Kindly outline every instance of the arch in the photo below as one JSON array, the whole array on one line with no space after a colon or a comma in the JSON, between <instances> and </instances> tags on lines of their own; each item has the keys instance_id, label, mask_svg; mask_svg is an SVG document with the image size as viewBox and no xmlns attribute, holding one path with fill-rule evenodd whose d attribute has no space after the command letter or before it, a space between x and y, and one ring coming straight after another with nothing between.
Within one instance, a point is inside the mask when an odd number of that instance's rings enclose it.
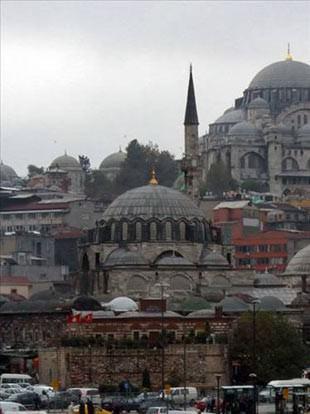
<instances>
[{"instance_id":1,"label":"arch","mask_svg":"<svg viewBox=\"0 0 310 414\"><path fill-rule=\"evenodd\" d=\"M173 250L167 250L165 251L164 251L157 256L154 262L156 263L159 260L166 257L182 257L184 256L177 251Z\"/></svg>"},{"instance_id":2,"label":"arch","mask_svg":"<svg viewBox=\"0 0 310 414\"><path fill-rule=\"evenodd\" d=\"M265 161L263 157L259 154L255 152L249 152L245 154L240 158L240 168L242 169L249 168L247 169L264 170L265 168Z\"/></svg>"},{"instance_id":3,"label":"arch","mask_svg":"<svg viewBox=\"0 0 310 414\"><path fill-rule=\"evenodd\" d=\"M177 274L175 275L170 277L170 289L173 291L184 291L188 292L192 291L192 285L190 279L185 275L181 274Z\"/></svg>"},{"instance_id":4,"label":"arch","mask_svg":"<svg viewBox=\"0 0 310 414\"><path fill-rule=\"evenodd\" d=\"M297 161L292 157L287 157L282 160L282 170L284 171L295 170L299 170L299 166Z\"/></svg>"},{"instance_id":5,"label":"arch","mask_svg":"<svg viewBox=\"0 0 310 414\"><path fill-rule=\"evenodd\" d=\"M127 284L127 288L128 292L146 292L148 288L147 282L146 278L142 276L137 274L138 275L132 275L129 279Z\"/></svg>"},{"instance_id":6,"label":"arch","mask_svg":"<svg viewBox=\"0 0 310 414\"><path fill-rule=\"evenodd\" d=\"M215 275L211 283L210 282L210 286L223 287L231 287L231 283L230 281L225 275L221 274L216 274L218 275Z\"/></svg>"}]
</instances>

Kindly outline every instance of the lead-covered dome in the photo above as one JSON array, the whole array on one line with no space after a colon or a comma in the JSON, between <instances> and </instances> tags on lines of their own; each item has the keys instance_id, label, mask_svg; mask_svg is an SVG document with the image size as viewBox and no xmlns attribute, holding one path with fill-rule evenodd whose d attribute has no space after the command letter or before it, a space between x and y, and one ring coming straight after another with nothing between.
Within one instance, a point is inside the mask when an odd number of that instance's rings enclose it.
<instances>
[{"instance_id":1,"label":"lead-covered dome","mask_svg":"<svg viewBox=\"0 0 310 414\"><path fill-rule=\"evenodd\" d=\"M298 251L289 262L285 271L285 275L300 276L304 275L307 276L310 274L310 243L309 245Z\"/></svg>"},{"instance_id":2,"label":"lead-covered dome","mask_svg":"<svg viewBox=\"0 0 310 414\"><path fill-rule=\"evenodd\" d=\"M79 163L74 157L70 156L65 153L65 154L54 159L50 165L50 169L57 168L66 170L67 169L80 169L81 167Z\"/></svg>"},{"instance_id":3,"label":"lead-covered dome","mask_svg":"<svg viewBox=\"0 0 310 414\"><path fill-rule=\"evenodd\" d=\"M261 133L255 126L255 125L248 121L243 121L238 123L231 128L228 135L233 136L239 138L249 138L254 139L256 140L261 138Z\"/></svg>"},{"instance_id":4,"label":"lead-covered dome","mask_svg":"<svg viewBox=\"0 0 310 414\"><path fill-rule=\"evenodd\" d=\"M99 167L100 170L103 170L107 168L121 168L122 165L126 158L126 153L125 153L120 150L119 151L111 154L104 159L101 163Z\"/></svg>"},{"instance_id":5,"label":"lead-covered dome","mask_svg":"<svg viewBox=\"0 0 310 414\"><path fill-rule=\"evenodd\" d=\"M310 88L310 65L301 62L290 60L284 60L269 65L264 68L254 77L249 86L249 89L259 89L282 88Z\"/></svg>"},{"instance_id":6,"label":"lead-covered dome","mask_svg":"<svg viewBox=\"0 0 310 414\"><path fill-rule=\"evenodd\" d=\"M244 120L244 113L242 109L236 109L233 107L226 110L223 115L216 119L215 123L236 123L240 122Z\"/></svg>"},{"instance_id":7,"label":"lead-covered dome","mask_svg":"<svg viewBox=\"0 0 310 414\"><path fill-rule=\"evenodd\" d=\"M0 164L0 182L3 182L12 183L16 180L17 176L17 175L14 169L11 167L7 165L5 165L2 161Z\"/></svg>"},{"instance_id":8,"label":"lead-covered dome","mask_svg":"<svg viewBox=\"0 0 310 414\"><path fill-rule=\"evenodd\" d=\"M144 220L155 219L162 220L167 218L171 218L175 220L184 219L190 220L195 219L204 220L204 213L185 195L176 190L159 185L151 185L151 184L127 191L114 200L111 205L107 208L103 214L103 220L107 221L111 219L118 220L124 219L129 220L140 218Z\"/></svg>"}]
</instances>

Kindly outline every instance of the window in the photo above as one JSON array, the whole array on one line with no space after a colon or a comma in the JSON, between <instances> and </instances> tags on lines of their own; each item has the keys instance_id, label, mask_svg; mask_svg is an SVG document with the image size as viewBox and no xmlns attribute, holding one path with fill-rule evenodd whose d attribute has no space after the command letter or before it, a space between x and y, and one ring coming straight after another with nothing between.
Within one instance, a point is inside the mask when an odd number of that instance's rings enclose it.
<instances>
[{"instance_id":1,"label":"window","mask_svg":"<svg viewBox=\"0 0 310 414\"><path fill-rule=\"evenodd\" d=\"M306 114L304 114L303 119L304 124L307 124L308 122L308 118Z\"/></svg>"},{"instance_id":2,"label":"window","mask_svg":"<svg viewBox=\"0 0 310 414\"><path fill-rule=\"evenodd\" d=\"M166 240L171 240L172 238L172 226L171 222L167 222L165 225L166 235Z\"/></svg>"},{"instance_id":3,"label":"window","mask_svg":"<svg viewBox=\"0 0 310 414\"><path fill-rule=\"evenodd\" d=\"M140 241L142 238L142 226L141 222L137 222L136 225L136 240Z\"/></svg>"}]
</instances>

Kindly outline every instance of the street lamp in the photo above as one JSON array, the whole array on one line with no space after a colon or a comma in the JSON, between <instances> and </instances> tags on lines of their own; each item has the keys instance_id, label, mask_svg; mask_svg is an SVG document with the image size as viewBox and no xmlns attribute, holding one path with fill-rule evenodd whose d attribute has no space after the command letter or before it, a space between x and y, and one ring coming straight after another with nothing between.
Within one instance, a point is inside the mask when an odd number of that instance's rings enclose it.
<instances>
[{"instance_id":1,"label":"street lamp","mask_svg":"<svg viewBox=\"0 0 310 414\"><path fill-rule=\"evenodd\" d=\"M216 377L217 391L217 395L216 410L216 414L220 414L220 384L221 376L220 374L216 374L215 377Z\"/></svg>"},{"instance_id":2,"label":"street lamp","mask_svg":"<svg viewBox=\"0 0 310 414\"><path fill-rule=\"evenodd\" d=\"M165 366L165 340L164 319L164 302L163 304L164 296L164 289L170 286L169 285L169 284L161 282L156 284L155 283L155 287L159 287L160 288L161 308L161 340L162 344L161 351L161 377L162 397L163 401L165 398L164 390L165 388L165 382L164 378L165 370L164 364Z\"/></svg>"},{"instance_id":3,"label":"street lamp","mask_svg":"<svg viewBox=\"0 0 310 414\"><path fill-rule=\"evenodd\" d=\"M260 304L260 300L257 300L257 299L252 301L253 308L252 317L252 341L253 339L252 348L252 353L253 351L252 360L252 364L253 372L248 376L252 379L253 383L253 414L257 414L257 401L256 394L257 373L256 375L257 367L256 346L256 310L257 312L256 306Z\"/></svg>"}]
</instances>

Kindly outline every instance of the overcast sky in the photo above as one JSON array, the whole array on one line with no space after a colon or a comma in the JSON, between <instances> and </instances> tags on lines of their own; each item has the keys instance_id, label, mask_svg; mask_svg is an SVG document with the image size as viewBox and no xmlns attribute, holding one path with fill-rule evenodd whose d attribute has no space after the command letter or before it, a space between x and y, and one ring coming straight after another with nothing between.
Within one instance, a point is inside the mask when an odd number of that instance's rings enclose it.
<instances>
[{"instance_id":1,"label":"overcast sky","mask_svg":"<svg viewBox=\"0 0 310 414\"><path fill-rule=\"evenodd\" d=\"M287 43L291 43L293 59L310 63L310 1L300 1L212 2L124 1L10 1L1 0L1 114L1 158L3 162L14 167L20 175L26 175L26 168L29 163L47 167L54 158L66 151L76 157L82 153L90 157L92 168L97 168L102 159L135 138L144 143L151 141L180 157L183 151L183 125L189 65L192 61L200 128L200 134L240 96L256 73L266 65L285 58Z\"/></svg>"}]
</instances>

